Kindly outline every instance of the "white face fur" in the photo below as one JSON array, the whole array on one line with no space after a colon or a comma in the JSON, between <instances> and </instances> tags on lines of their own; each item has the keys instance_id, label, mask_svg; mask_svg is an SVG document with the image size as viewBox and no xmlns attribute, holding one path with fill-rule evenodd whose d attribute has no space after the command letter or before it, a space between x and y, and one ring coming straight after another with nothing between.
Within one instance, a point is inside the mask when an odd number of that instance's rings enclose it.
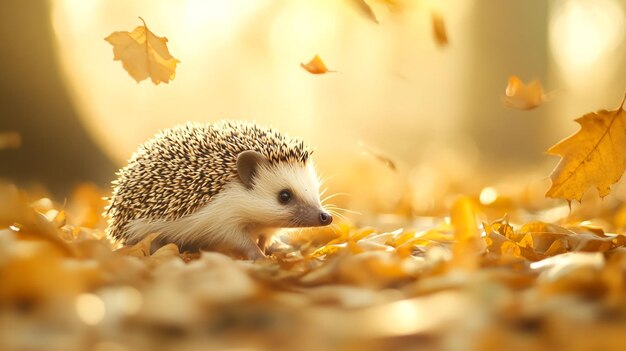
<instances>
[{"instance_id":1,"label":"white face fur","mask_svg":"<svg viewBox=\"0 0 626 351\"><path fill-rule=\"evenodd\" d=\"M326 222L320 219L320 215L327 214L320 202L319 195L319 181L312 162L308 161L306 165L298 164L291 164L284 162L273 165L261 164L256 167L252 180L252 186L244 190L245 202L240 210L244 211L248 220L264 226L279 227L304 227L325 225L330 224L330 219Z\"/></svg>"}]
</instances>

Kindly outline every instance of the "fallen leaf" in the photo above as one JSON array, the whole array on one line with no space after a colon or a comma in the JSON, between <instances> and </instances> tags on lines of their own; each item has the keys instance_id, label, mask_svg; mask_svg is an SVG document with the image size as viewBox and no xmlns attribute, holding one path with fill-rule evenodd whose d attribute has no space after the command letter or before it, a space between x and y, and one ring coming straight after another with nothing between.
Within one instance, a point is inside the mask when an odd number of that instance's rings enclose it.
<instances>
[{"instance_id":1,"label":"fallen leaf","mask_svg":"<svg viewBox=\"0 0 626 351\"><path fill-rule=\"evenodd\" d=\"M445 25L443 18L440 14L436 12L431 12L431 20L433 28L433 34L435 38L437 44L441 47L447 46L449 42Z\"/></svg>"},{"instance_id":2,"label":"fallen leaf","mask_svg":"<svg viewBox=\"0 0 626 351\"><path fill-rule=\"evenodd\" d=\"M61 228L62 227L66 224L67 218L65 210L60 210L62 211L58 211L58 212L52 220L52 224L57 228Z\"/></svg>"},{"instance_id":3,"label":"fallen leaf","mask_svg":"<svg viewBox=\"0 0 626 351\"><path fill-rule=\"evenodd\" d=\"M626 115L623 108L626 98L626 94L618 109L611 111L601 110L594 113L589 113L575 120L582 127L579 131L551 147L546 153L563 157L551 174L552 185L546 194L547 197L581 201L584 192L590 187L595 186L601 198L609 194L611 185L619 181L626 167Z\"/></svg>"},{"instance_id":4,"label":"fallen leaf","mask_svg":"<svg viewBox=\"0 0 626 351\"><path fill-rule=\"evenodd\" d=\"M320 57L316 54L312 60L306 64L302 63L301 62L301 67L313 74L323 74L331 72L335 72L337 71L328 70L328 69Z\"/></svg>"},{"instance_id":5,"label":"fallen leaf","mask_svg":"<svg viewBox=\"0 0 626 351\"><path fill-rule=\"evenodd\" d=\"M511 76L508 81L503 102L507 107L522 110L529 110L537 107L547 100L547 97L540 82L538 80L534 80L527 84L525 84L516 76Z\"/></svg>"},{"instance_id":6,"label":"fallen leaf","mask_svg":"<svg viewBox=\"0 0 626 351\"><path fill-rule=\"evenodd\" d=\"M378 251L367 251L357 255L351 255L342 257L336 269L337 273L337 278L340 283L359 286L376 288L381 288L403 280L410 279L410 275L405 271L400 263L400 258L390 252Z\"/></svg>"},{"instance_id":7,"label":"fallen leaf","mask_svg":"<svg viewBox=\"0 0 626 351\"><path fill-rule=\"evenodd\" d=\"M21 145L21 136L19 133L15 132L4 132L0 133L0 150L13 148L14 149L19 148Z\"/></svg>"},{"instance_id":8,"label":"fallen leaf","mask_svg":"<svg viewBox=\"0 0 626 351\"><path fill-rule=\"evenodd\" d=\"M454 228L454 235L455 241L453 245L453 249L454 257L453 261L455 266L464 269L473 270L479 268L479 256L485 249L485 243L480 236L480 232L476 224L475 207L471 200L467 197L461 197L453 204L451 215L451 221Z\"/></svg>"},{"instance_id":9,"label":"fallen leaf","mask_svg":"<svg viewBox=\"0 0 626 351\"><path fill-rule=\"evenodd\" d=\"M85 183L77 186L72 193L69 203L68 210L74 222L69 224L71 224L82 227L93 228L97 227L105 222L102 216L102 213L106 203L102 195L102 191L94 184L90 183Z\"/></svg>"},{"instance_id":10,"label":"fallen leaf","mask_svg":"<svg viewBox=\"0 0 626 351\"><path fill-rule=\"evenodd\" d=\"M43 215L34 210L26 201L26 195L13 186L6 186L0 183L0 228L12 226L18 228L19 236L24 239L41 240L49 241L56 245L63 251L70 256L75 256L75 250L59 237L59 233L58 228Z\"/></svg>"},{"instance_id":11,"label":"fallen leaf","mask_svg":"<svg viewBox=\"0 0 626 351\"><path fill-rule=\"evenodd\" d=\"M52 299L52 301L60 295L67 296L83 290L87 283L82 275L82 266L80 261L76 261L72 270L67 269L64 264L65 254L51 242L38 240L34 241L19 240L3 252L3 263L0 269L0 305L6 306L15 303L35 304Z\"/></svg>"},{"instance_id":12,"label":"fallen leaf","mask_svg":"<svg viewBox=\"0 0 626 351\"><path fill-rule=\"evenodd\" d=\"M605 259L601 253L595 252L593 253L566 253L548 258L548 259L531 264L531 268L542 271L536 282L536 288L538 293L551 295L556 294L564 295L568 293L573 293L585 296L597 296L603 293L605 289L602 283L602 277L601 273L605 263Z\"/></svg>"},{"instance_id":13,"label":"fallen leaf","mask_svg":"<svg viewBox=\"0 0 626 351\"><path fill-rule=\"evenodd\" d=\"M144 20L139 16L144 25L136 27L132 32L122 31L114 32L104 39L113 46L114 60L118 60L122 61L123 67L138 83L149 77L156 86L162 82L167 83L175 77L176 64L181 63L169 53L167 46L168 39L164 37L158 37L149 30Z\"/></svg>"},{"instance_id":14,"label":"fallen leaf","mask_svg":"<svg viewBox=\"0 0 626 351\"><path fill-rule=\"evenodd\" d=\"M370 5L364 0L352 0L351 2L358 11L365 17L377 24L379 24L379 22L377 18Z\"/></svg>"},{"instance_id":15,"label":"fallen leaf","mask_svg":"<svg viewBox=\"0 0 626 351\"><path fill-rule=\"evenodd\" d=\"M117 250L116 252L126 255L130 256L139 257L146 257L150 256L152 241L158 237L160 233L152 233L145 236L142 240L135 244L131 246L125 246Z\"/></svg>"}]
</instances>

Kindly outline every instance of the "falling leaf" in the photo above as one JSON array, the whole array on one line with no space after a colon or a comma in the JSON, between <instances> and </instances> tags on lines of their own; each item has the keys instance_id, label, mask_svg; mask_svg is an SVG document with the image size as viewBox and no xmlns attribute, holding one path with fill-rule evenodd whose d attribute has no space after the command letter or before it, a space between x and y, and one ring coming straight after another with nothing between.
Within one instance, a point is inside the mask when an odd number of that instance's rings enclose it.
<instances>
[{"instance_id":1,"label":"falling leaf","mask_svg":"<svg viewBox=\"0 0 626 351\"><path fill-rule=\"evenodd\" d=\"M331 72L335 72L337 71L328 70L328 69L320 57L316 54L312 60L306 64L302 63L301 62L301 67L313 74L323 74Z\"/></svg>"},{"instance_id":2,"label":"falling leaf","mask_svg":"<svg viewBox=\"0 0 626 351\"><path fill-rule=\"evenodd\" d=\"M144 25L136 27L132 32L122 31L114 32L105 39L113 46L114 60L122 60L123 68L138 82L150 77L155 86L162 82L167 83L175 77L176 64L181 63L169 53L167 46L168 39L164 37L158 37L149 30L144 20L139 16Z\"/></svg>"},{"instance_id":3,"label":"falling leaf","mask_svg":"<svg viewBox=\"0 0 626 351\"><path fill-rule=\"evenodd\" d=\"M372 148L365 145L361 142L357 143L362 150L363 155L369 155L373 157L382 163L390 169L394 171L396 171L397 170L396 163L390 156L385 155L382 153Z\"/></svg>"},{"instance_id":4,"label":"falling leaf","mask_svg":"<svg viewBox=\"0 0 626 351\"><path fill-rule=\"evenodd\" d=\"M539 81L538 80L534 80L527 84L525 84L516 76L510 76L503 101L506 106L510 108L522 110L529 110L537 107L547 100L547 97Z\"/></svg>"},{"instance_id":5,"label":"falling leaf","mask_svg":"<svg viewBox=\"0 0 626 351\"><path fill-rule=\"evenodd\" d=\"M611 111L602 110L584 115L575 121L580 124L581 128L578 132L561 141L549 149L546 153L561 156L561 160L551 174L552 185L546 194L547 197L581 201L584 192L591 187L596 187L601 198L609 194L611 185L619 181L626 167L626 115L623 108L626 94L618 109Z\"/></svg>"},{"instance_id":6,"label":"falling leaf","mask_svg":"<svg viewBox=\"0 0 626 351\"><path fill-rule=\"evenodd\" d=\"M21 145L21 136L19 133L15 132L0 132L0 150L6 149L13 148L15 149L20 147Z\"/></svg>"},{"instance_id":7,"label":"falling leaf","mask_svg":"<svg viewBox=\"0 0 626 351\"><path fill-rule=\"evenodd\" d=\"M379 22L377 18L370 5L364 0L351 0L351 2L358 11L365 17L377 24L379 24Z\"/></svg>"},{"instance_id":8,"label":"falling leaf","mask_svg":"<svg viewBox=\"0 0 626 351\"><path fill-rule=\"evenodd\" d=\"M447 46L449 42L445 25L443 18L439 13L433 11L431 14L431 20L433 28L433 34L435 38L437 44L441 47Z\"/></svg>"}]
</instances>

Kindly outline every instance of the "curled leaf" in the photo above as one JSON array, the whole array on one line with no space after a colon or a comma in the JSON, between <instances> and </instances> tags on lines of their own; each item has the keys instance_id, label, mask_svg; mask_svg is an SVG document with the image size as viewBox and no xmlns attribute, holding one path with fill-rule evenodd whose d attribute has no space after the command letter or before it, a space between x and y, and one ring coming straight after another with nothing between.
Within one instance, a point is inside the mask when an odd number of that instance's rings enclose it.
<instances>
[{"instance_id":1,"label":"curled leaf","mask_svg":"<svg viewBox=\"0 0 626 351\"><path fill-rule=\"evenodd\" d=\"M433 33L436 43L441 47L448 45L448 38L446 29L445 24L443 18L440 14L436 12L431 12L431 20L433 28Z\"/></svg>"},{"instance_id":2,"label":"curled leaf","mask_svg":"<svg viewBox=\"0 0 626 351\"><path fill-rule=\"evenodd\" d=\"M522 81L516 76L511 76L508 81L503 102L507 107L520 110L529 110L537 107L547 100L547 97L540 82L538 80L534 80L527 84Z\"/></svg>"},{"instance_id":3,"label":"curled leaf","mask_svg":"<svg viewBox=\"0 0 626 351\"><path fill-rule=\"evenodd\" d=\"M320 57L316 54L313 59L309 62L305 64L301 62L301 67L313 74L323 74L331 72L335 72L337 71L328 70L328 69L325 64Z\"/></svg>"},{"instance_id":4,"label":"curled leaf","mask_svg":"<svg viewBox=\"0 0 626 351\"><path fill-rule=\"evenodd\" d=\"M454 235L455 241L453 245L454 263L458 268L470 270L478 269L479 263L479 256L485 249L485 242L482 240L481 235L476 223L475 206L469 198L462 196L453 204L451 215L451 221L454 228Z\"/></svg>"},{"instance_id":5,"label":"curled leaf","mask_svg":"<svg viewBox=\"0 0 626 351\"><path fill-rule=\"evenodd\" d=\"M124 69L138 82L148 78L156 85L162 82L167 83L175 77L176 64L181 63L169 53L167 46L167 38L157 36L149 30L144 20L140 17L143 25L135 28L132 32L122 31L114 32L104 39L113 46L114 60L122 61Z\"/></svg>"},{"instance_id":6,"label":"curled leaf","mask_svg":"<svg viewBox=\"0 0 626 351\"><path fill-rule=\"evenodd\" d=\"M131 246L125 246L117 250L116 252L126 255L130 256L139 257L146 257L150 256L152 243L159 235L161 233L152 233L145 236L142 240L135 244ZM170 250L169 248L164 251Z\"/></svg>"},{"instance_id":7,"label":"curled leaf","mask_svg":"<svg viewBox=\"0 0 626 351\"><path fill-rule=\"evenodd\" d=\"M379 24L379 22L377 18L370 5L364 0L352 0L351 2L354 6L359 12L362 15L377 24Z\"/></svg>"}]
</instances>

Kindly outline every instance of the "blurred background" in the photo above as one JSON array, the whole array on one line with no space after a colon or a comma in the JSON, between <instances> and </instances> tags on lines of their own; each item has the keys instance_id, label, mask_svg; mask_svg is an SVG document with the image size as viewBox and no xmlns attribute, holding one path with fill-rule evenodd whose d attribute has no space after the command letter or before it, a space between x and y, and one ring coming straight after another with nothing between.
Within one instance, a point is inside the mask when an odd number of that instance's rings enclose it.
<instances>
[{"instance_id":1,"label":"blurred background","mask_svg":"<svg viewBox=\"0 0 626 351\"><path fill-rule=\"evenodd\" d=\"M351 208L392 212L408 200L412 211L426 211L437 206L442 194L458 191L475 191L513 179L547 190L547 176L559 159L543 154L547 148L579 128L572 120L592 110L617 108L626 88L626 0L544 0L502 1L466 0L446 1L368 0L378 24L353 0L181 0L175 1L153 0L114 1L96 0L3 0L0 13L0 133L18 133L22 139L19 147L0 150L0 178L26 186L42 185L61 198L77 183L88 181L105 188L137 146L160 129L190 120L208 122L226 118L255 120L304 139L317 147L314 157L321 174L329 176L331 189L351 193ZM113 58L112 47L103 39L114 31L130 31L140 24L139 15L156 35L168 37L170 53L180 61L174 82L155 86L147 80L137 84ZM537 78L550 94L550 100L532 111L511 110L502 104L507 78L515 74L526 82ZM335 73L313 75L300 68L300 63L307 62L317 53ZM441 47L433 37L432 12L442 15L450 43ZM380 162L380 158L391 160L396 169Z\"/></svg>"}]
</instances>

